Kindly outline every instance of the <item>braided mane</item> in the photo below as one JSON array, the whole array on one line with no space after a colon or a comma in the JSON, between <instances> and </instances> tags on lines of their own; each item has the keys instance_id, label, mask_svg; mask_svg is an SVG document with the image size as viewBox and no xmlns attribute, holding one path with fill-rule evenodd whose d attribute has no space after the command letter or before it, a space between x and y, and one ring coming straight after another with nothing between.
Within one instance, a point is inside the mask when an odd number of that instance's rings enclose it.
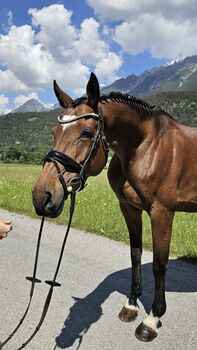
<instances>
[{"instance_id":1,"label":"braided mane","mask_svg":"<svg viewBox=\"0 0 197 350\"><path fill-rule=\"evenodd\" d=\"M143 100L135 97L128 94L124 94L120 92L112 92L108 94L101 95L99 99L99 102L103 103L107 103L111 101L113 102L125 104L136 110L138 112L144 115L149 115L155 110L160 108L155 106L156 105L151 105ZM87 102L87 96L83 96L71 102L71 107L75 107L83 103Z\"/></svg>"},{"instance_id":2,"label":"braided mane","mask_svg":"<svg viewBox=\"0 0 197 350\"><path fill-rule=\"evenodd\" d=\"M120 92L111 92L111 93L104 95L103 94L100 98L100 102L106 102L106 104L110 100L113 102L122 103L127 105L133 108L138 112L140 112L144 114L145 115L150 115L154 109L155 109L159 108L154 105L151 105L143 100L135 97L125 93L126 94L124 94Z\"/></svg>"}]
</instances>

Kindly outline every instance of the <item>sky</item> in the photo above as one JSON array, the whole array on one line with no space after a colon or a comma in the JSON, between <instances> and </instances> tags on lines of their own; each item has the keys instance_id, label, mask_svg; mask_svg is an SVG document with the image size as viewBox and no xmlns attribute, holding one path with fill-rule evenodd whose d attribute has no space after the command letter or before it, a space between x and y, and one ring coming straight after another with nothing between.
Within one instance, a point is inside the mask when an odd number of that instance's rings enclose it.
<instances>
[{"instance_id":1,"label":"sky","mask_svg":"<svg viewBox=\"0 0 197 350\"><path fill-rule=\"evenodd\" d=\"M86 84L92 71L97 75L101 86L108 85L120 78L134 74L138 75L145 71L174 60L197 54L197 11L196 0L82 0L62 0L58 1L34 0L0 0L0 114L6 113L22 104L31 98L35 98L47 105L57 103L52 86L53 78L57 81L60 87L73 97L78 97L85 93Z\"/></svg>"}]
</instances>

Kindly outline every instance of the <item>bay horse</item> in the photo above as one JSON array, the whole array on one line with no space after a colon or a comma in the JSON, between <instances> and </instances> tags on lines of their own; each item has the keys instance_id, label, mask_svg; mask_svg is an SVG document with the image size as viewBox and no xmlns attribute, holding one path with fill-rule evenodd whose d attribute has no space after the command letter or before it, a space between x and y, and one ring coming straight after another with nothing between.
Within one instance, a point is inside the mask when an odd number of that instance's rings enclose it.
<instances>
[{"instance_id":1,"label":"bay horse","mask_svg":"<svg viewBox=\"0 0 197 350\"><path fill-rule=\"evenodd\" d=\"M139 310L137 300L142 294L141 273L142 233L142 210L148 213L151 222L153 246L153 272L155 283L154 299L150 313L136 329L135 334L140 341L152 341L158 334L158 327L159 321L166 311L165 290L165 278L168 262L173 220L175 211L197 212L197 130L180 124L173 119L170 115L161 109L151 105L140 99L122 93L114 92L107 95L100 95L99 83L97 78L92 72L86 88L86 96L74 100L64 92L60 88L54 80L54 90L60 105L66 110L58 119L59 123L53 128L54 138L54 150L49 152L45 160L44 166L33 190L33 201L37 214L52 217L58 216L63 209L64 201L71 192L81 190L88 176L97 176L105 166L107 155L107 143L114 153L108 169L108 179L112 189L116 195L129 232L131 251L132 275L131 291L128 299L119 313L120 320L127 322L133 321L137 318Z\"/></svg>"}]
</instances>

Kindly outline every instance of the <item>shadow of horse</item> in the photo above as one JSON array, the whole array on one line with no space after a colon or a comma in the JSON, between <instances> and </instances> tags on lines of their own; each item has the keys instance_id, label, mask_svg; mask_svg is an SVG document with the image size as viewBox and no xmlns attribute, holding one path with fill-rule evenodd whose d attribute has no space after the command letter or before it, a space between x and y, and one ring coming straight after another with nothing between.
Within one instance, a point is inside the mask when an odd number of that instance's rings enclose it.
<instances>
[{"instance_id":1,"label":"shadow of horse","mask_svg":"<svg viewBox=\"0 0 197 350\"><path fill-rule=\"evenodd\" d=\"M71 308L68 316L64 323L64 327L59 335L56 339L56 343L58 347L65 349L73 345L77 341L79 342L75 349L79 349L83 339L84 334L87 333L92 324L96 323L102 315L102 305L112 292L117 292L128 296L130 289L131 273L131 269L127 268L113 273L109 275L89 294L83 298L79 298L73 297L74 301L75 301ZM176 260L170 260L168 270L166 282L166 291L171 292L197 292L197 274L195 266L187 262L178 259ZM150 311L152 304L154 283L152 271L152 263L142 264L143 295L140 299L147 313Z\"/></svg>"}]
</instances>

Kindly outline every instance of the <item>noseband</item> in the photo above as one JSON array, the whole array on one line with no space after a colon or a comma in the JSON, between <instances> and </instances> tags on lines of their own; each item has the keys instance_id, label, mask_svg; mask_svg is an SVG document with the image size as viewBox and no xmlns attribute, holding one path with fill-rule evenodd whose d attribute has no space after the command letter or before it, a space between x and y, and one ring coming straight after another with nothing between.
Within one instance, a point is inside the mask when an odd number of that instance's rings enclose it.
<instances>
[{"instance_id":1,"label":"noseband","mask_svg":"<svg viewBox=\"0 0 197 350\"><path fill-rule=\"evenodd\" d=\"M67 155L61 152L56 150L52 150L48 152L44 159L44 163L47 162L53 162L58 174L61 183L64 191L64 197L67 198L68 194L73 191L72 185L75 182L79 182L79 186L75 192L82 190L84 188L86 180L87 180L86 171L89 165L95 154L98 145L101 140L106 161L107 163L108 153L109 151L106 138L103 131L104 129L104 119L101 114L91 113L87 114L83 114L79 116L66 116L69 118L65 119L62 115L58 117L58 122L61 124L68 124L72 122L77 121L81 119L88 119L92 118L98 121L97 128L87 157L82 164L77 162L73 159ZM73 172L78 174L78 175L69 180L68 186L66 183L63 176L63 172L60 169L58 163L64 166L64 169L68 172Z\"/></svg>"}]
</instances>

